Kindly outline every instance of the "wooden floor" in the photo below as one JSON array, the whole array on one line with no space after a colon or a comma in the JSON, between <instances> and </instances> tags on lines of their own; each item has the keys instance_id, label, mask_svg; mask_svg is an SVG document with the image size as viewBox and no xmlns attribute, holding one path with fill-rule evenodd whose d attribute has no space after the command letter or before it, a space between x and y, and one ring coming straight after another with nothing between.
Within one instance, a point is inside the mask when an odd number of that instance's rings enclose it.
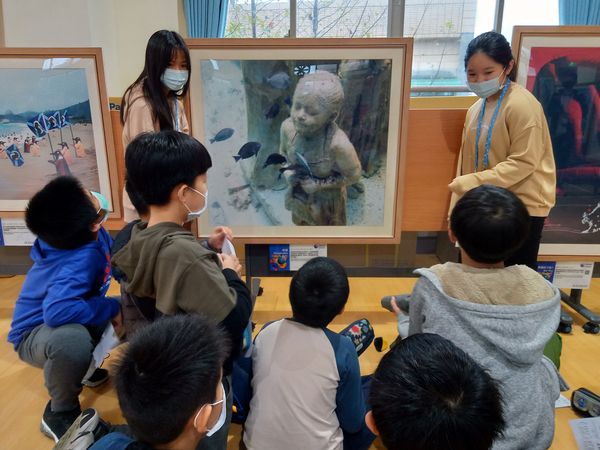
<instances>
[{"instance_id":1,"label":"wooden floor","mask_svg":"<svg viewBox=\"0 0 600 450\"><path fill-rule=\"evenodd\" d=\"M48 399L43 383L42 371L29 366L19 360L11 345L6 342L13 311L13 307L24 278L18 276L10 278L0 278L0 375L0 450L52 449L52 442L39 431L40 416ZM415 279L401 278L353 278L351 282L351 296L344 314L336 319L331 328L340 331L347 323L366 316L372 323L377 335L390 342L396 337L394 316L380 307L379 300L384 295L411 291ZM562 373L572 388L585 387L595 392L600 392L600 335L587 335L582 332L581 325L586 321L574 314L575 321L573 334L563 336ZM264 295L257 299L254 318L259 327L267 321L288 316L290 309L287 297L289 278L263 278ZM81 396L82 408L95 407L103 418L114 423L122 423L114 389L108 384L98 389L85 388ZM551 450L571 450L577 448L567 421L577 417L569 407L557 410L556 419L556 434ZM591 289L584 292L583 300L595 313L600 313L600 279L593 280ZM362 374L372 373L382 355L371 346L360 358ZM230 449L236 449L240 434L240 428L233 424L230 434ZM117 286L113 285L110 292L115 296L118 291ZM372 448L379 449L383 448L377 440ZM565 394L570 399L570 392Z\"/></svg>"}]
</instances>

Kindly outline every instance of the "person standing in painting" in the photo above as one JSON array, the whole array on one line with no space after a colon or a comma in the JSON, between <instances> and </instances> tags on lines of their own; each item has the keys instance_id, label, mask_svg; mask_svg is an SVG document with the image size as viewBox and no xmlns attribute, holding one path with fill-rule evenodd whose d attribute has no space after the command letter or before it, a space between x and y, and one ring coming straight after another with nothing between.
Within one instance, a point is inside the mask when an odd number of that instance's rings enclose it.
<instances>
[{"instance_id":1,"label":"person standing in painting","mask_svg":"<svg viewBox=\"0 0 600 450\"><path fill-rule=\"evenodd\" d=\"M347 224L346 207L346 186L356 183L361 177L361 166L354 147L346 135L335 122L343 103L344 95L339 77L329 72L318 71L300 78L294 94L291 110L291 116L282 123L280 131L280 151L295 170L285 172L288 182L288 190L286 194L285 207L292 212L292 220L295 225L326 225L341 226Z\"/></svg>"},{"instance_id":2,"label":"person standing in painting","mask_svg":"<svg viewBox=\"0 0 600 450\"><path fill-rule=\"evenodd\" d=\"M40 147L37 140L35 136L32 136L31 141L30 152L33 157L40 157Z\"/></svg>"},{"instance_id":3,"label":"person standing in painting","mask_svg":"<svg viewBox=\"0 0 600 450\"><path fill-rule=\"evenodd\" d=\"M535 270L537 266L537 258L544 222L555 202L556 180L556 171L550 134L542 106L529 91L515 82L514 60L510 46L504 36L495 32L487 32L473 39L468 45L465 58L468 86L480 98L468 111L466 116L456 178L449 185L452 195L450 211L462 195L473 188L483 184L491 184L508 189L523 201L531 217L528 236L523 245L505 261L505 265L524 264Z\"/></svg>"},{"instance_id":4,"label":"person standing in painting","mask_svg":"<svg viewBox=\"0 0 600 450\"><path fill-rule=\"evenodd\" d=\"M24 143L24 153L30 153L31 142L29 137L26 137Z\"/></svg>"},{"instance_id":5,"label":"person standing in painting","mask_svg":"<svg viewBox=\"0 0 600 450\"><path fill-rule=\"evenodd\" d=\"M5 147L5 143L4 141L0 141L0 159L8 159L7 152L6 154Z\"/></svg>"},{"instance_id":6,"label":"person standing in painting","mask_svg":"<svg viewBox=\"0 0 600 450\"><path fill-rule=\"evenodd\" d=\"M80 137L76 137L72 140L74 141L74 145L75 153L77 158L85 158L85 149L82 142L81 141Z\"/></svg>"},{"instance_id":7,"label":"person standing in painting","mask_svg":"<svg viewBox=\"0 0 600 450\"><path fill-rule=\"evenodd\" d=\"M165 30L156 31L150 38L146 48L144 69L136 80L127 89L122 98L120 118L123 125L122 141L124 150L139 133L166 130L174 130L189 134L189 127L182 99L186 95L189 85L190 63L189 51L182 37L176 32ZM124 216L125 222L131 222L139 217L126 192L123 192Z\"/></svg>"},{"instance_id":8,"label":"person standing in painting","mask_svg":"<svg viewBox=\"0 0 600 450\"><path fill-rule=\"evenodd\" d=\"M72 165L73 163L73 158L70 150L67 143L65 142L61 142L60 145L61 147L60 152L65 159L67 163L67 164Z\"/></svg>"}]
</instances>

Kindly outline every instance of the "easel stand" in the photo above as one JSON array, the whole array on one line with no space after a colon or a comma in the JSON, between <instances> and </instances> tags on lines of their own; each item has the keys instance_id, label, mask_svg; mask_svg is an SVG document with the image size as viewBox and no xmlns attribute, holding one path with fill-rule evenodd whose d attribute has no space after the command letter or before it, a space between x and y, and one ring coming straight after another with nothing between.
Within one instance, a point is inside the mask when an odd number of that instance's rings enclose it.
<instances>
[{"instance_id":1,"label":"easel stand","mask_svg":"<svg viewBox=\"0 0 600 450\"><path fill-rule=\"evenodd\" d=\"M561 300L576 311L589 321L583 325L583 330L585 333L596 334L600 333L600 316L591 311L581 303L582 291L581 289L571 289L570 294L567 294L561 290ZM568 333L571 332L573 319L563 310L561 310L561 317L558 332Z\"/></svg>"}]
</instances>

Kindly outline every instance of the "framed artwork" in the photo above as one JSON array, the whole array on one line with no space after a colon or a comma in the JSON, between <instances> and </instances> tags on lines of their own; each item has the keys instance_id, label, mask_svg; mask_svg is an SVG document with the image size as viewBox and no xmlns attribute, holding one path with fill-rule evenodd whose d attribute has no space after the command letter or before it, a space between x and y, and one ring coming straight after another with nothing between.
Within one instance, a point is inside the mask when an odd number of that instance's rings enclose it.
<instances>
[{"instance_id":1,"label":"framed artwork","mask_svg":"<svg viewBox=\"0 0 600 450\"><path fill-rule=\"evenodd\" d=\"M517 63L517 81L533 93L543 106L551 135L557 172L556 205L551 211L544 228L540 254L581 256L588 255L600 255L600 27L515 27L513 37L513 49Z\"/></svg>"},{"instance_id":2,"label":"framed artwork","mask_svg":"<svg viewBox=\"0 0 600 450\"><path fill-rule=\"evenodd\" d=\"M302 39L228 40L192 39L187 41L192 61L189 101L193 135L207 147L212 159L212 167L208 173L209 206L199 223L200 235L207 235L216 225L232 226L236 237L247 242L298 243L376 243L399 242L404 154L410 83L412 39L336 39L318 40Z\"/></svg>"},{"instance_id":3,"label":"framed artwork","mask_svg":"<svg viewBox=\"0 0 600 450\"><path fill-rule=\"evenodd\" d=\"M112 212L110 218L121 218L121 213L115 157L105 86L101 50L97 48L44 49L12 48L0 48L0 213L4 216L21 217L29 199L50 180L59 175L72 175L79 179L85 188L102 193L109 201Z\"/></svg>"}]
</instances>

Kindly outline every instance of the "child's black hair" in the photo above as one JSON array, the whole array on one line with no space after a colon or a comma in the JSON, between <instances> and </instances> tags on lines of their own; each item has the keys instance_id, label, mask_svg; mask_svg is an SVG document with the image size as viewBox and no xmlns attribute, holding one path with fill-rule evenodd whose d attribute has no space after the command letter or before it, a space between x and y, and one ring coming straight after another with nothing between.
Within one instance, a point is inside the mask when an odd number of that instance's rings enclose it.
<instances>
[{"instance_id":1,"label":"child's black hair","mask_svg":"<svg viewBox=\"0 0 600 450\"><path fill-rule=\"evenodd\" d=\"M482 52L496 62L507 68L510 62L514 59L510 45L506 39L502 34L492 31L488 32L485 32L471 40L467 47L467 48L464 60L465 69L466 69L470 58L476 53ZM512 81L516 81L516 71L514 67L508 75L508 78Z\"/></svg>"},{"instance_id":2,"label":"child's black hair","mask_svg":"<svg viewBox=\"0 0 600 450\"><path fill-rule=\"evenodd\" d=\"M143 133L137 136L127 147L125 155L126 176L131 188L136 191L142 201L147 205L164 205L168 203L173 189L180 184L192 186L197 176L204 174L211 167L212 163L209 153L201 143L191 136L172 130L153 133Z\"/></svg>"},{"instance_id":3,"label":"child's black hair","mask_svg":"<svg viewBox=\"0 0 600 450\"><path fill-rule=\"evenodd\" d=\"M369 397L373 418L383 443L388 450L487 450L502 433L505 426L500 389L494 379L468 355L448 340L438 335L425 333L413 335L403 340L398 339L396 344L382 359L373 376Z\"/></svg>"},{"instance_id":4,"label":"child's black hair","mask_svg":"<svg viewBox=\"0 0 600 450\"><path fill-rule=\"evenodd\" d=\"M462 249L475 261L481 263L492 264L505 261L519 249L529 234L530 222L530 216L523 202L514 194L506 189L491 185L482 185L467 192L456 204L451 214L450 226Z\"/></svg>"},{"instance_id":5,"label":"child's black hair","mask_svg":"<svg viewBox=\"0 0 600 450\"><path fill-rule=\"evenodd\" d=\"M149 214L149 208L140 195L133 187L130 181L126 177L125 184L125 190L127 193L132 204L136 210L139 215L142 216Z\"/></svg>"},{"instance_id":6,"label":"child's black hair","mask_svg":"<svg viewBox=\"0 0 600 450\"><path fill-rule=\"evenodd\" d=\"M96 234L91 230L98 218L97 211L91 199L78 180L72 177L62 176L52 180L32 197L28 204L25 214L26 225L32 233L53 247L60 249L74 249L82 246L96 239Z\"/></svg>"},{"instance_id":7,"label":"child's black hair","mask_svg":"<svg viewBox=\"0 0 600 450\"><path fill-rule=\"evenodd\" d=\"M132 432L139 441L153 447L166 444L176 439L182 432L186 424L196 413L202 405L214 402L216 390L221 378L221 368L229 347L225 334L211 321L201 316L190 314L166 316L139 330L131 339L116 367L115 382L121 410Z\"/></svg>"},{"instance_id":8,"label":"child's black hair","mask_svg":"<svg viewBox=\"0 0 600 450\"><path fill-rule=\"evenodd\" d=\"M349 295L349 285L347 275L343 266L333 259L322 257L317 257L308 261L293 277L290 286L289 296L294 320L311 327L325 327L343 310Z\"/></svg>"}]
</instances>

